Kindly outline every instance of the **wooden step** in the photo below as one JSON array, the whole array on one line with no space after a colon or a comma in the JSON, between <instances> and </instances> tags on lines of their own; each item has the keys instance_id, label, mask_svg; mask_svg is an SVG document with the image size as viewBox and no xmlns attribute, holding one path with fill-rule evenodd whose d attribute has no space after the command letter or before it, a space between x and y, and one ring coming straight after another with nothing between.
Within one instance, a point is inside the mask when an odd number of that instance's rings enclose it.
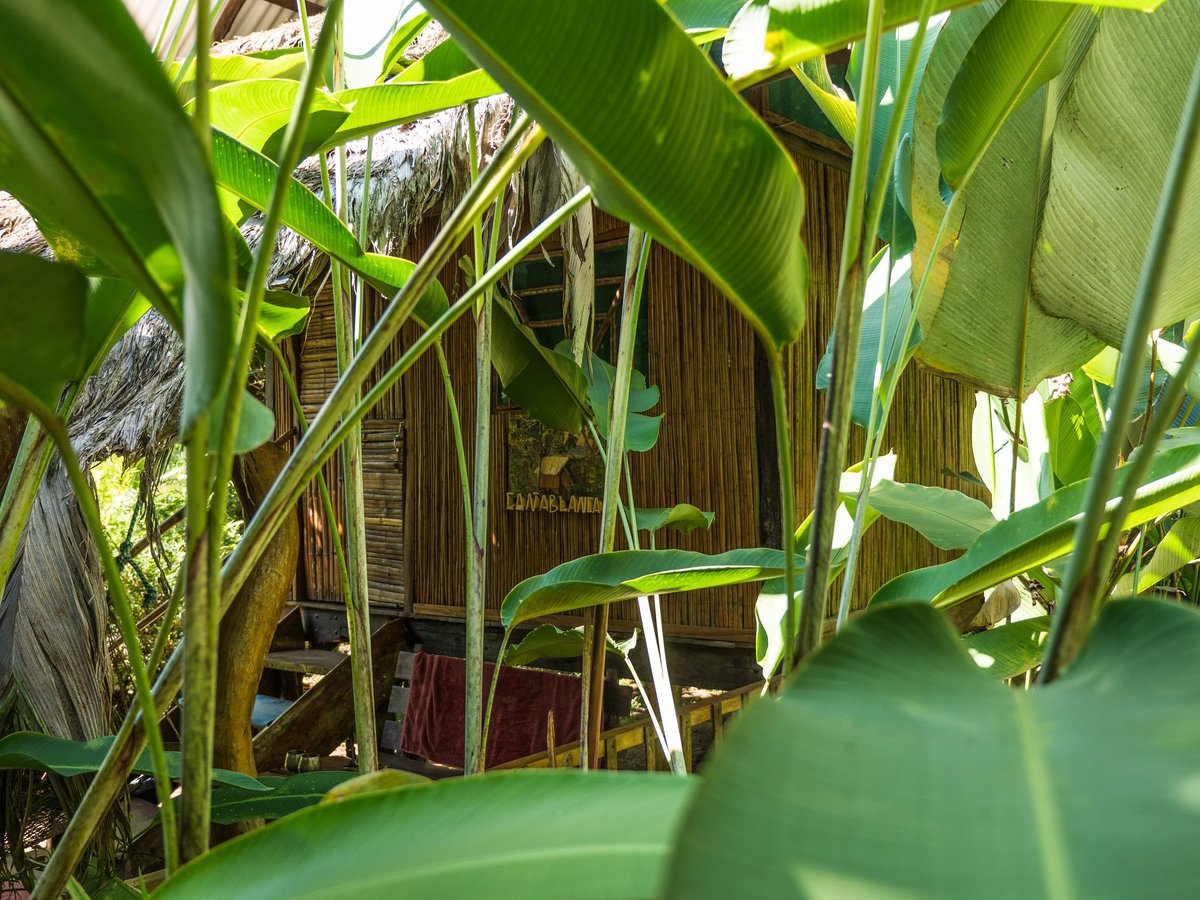
<instances>
[{"instance_id":1,"label":"wooden step","mask_svg":"<svg viewBox=\"0 0 1200 900\"><path fill-rule=\"evenodd\" d=\"M325 675L332 671L337 665L347 658L347 654L341 652L315 649L291 650L270 652L266 657L265 668L269 669L307 674Z\"/></svg>"}]
</instances>

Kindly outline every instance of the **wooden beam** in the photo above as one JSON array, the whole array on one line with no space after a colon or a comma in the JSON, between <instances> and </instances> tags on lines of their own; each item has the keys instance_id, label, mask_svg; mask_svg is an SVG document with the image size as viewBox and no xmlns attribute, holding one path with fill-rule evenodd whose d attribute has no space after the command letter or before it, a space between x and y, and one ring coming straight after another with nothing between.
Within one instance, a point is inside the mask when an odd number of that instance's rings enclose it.
<instances>
[{"instance_id":1,"label":"wooden beam","mask_svg":"<svg viewBox=\"0 0 1200 900\"><path fill-rule=\"evenodd\" d=\"M296 4L295 0L264 0L269 4L294 11L296 10ZM306 0L306 6L309 14L319 14L325 12L325 8L323 4L315 2L312 0Z\"/></svg>"},{"instance_id":2,"label":"wooden beam","mask_svg":"<svg viewBox=\"0 0 1200 900\"><path fill-rule=\"evenodd\" d=\"M349 656L301 696L279 719L255 736L253 743L256 769L260 772L281 766L288 751L294 749L323 755L334 749L354 731L352 696L351 662ZM375 696L384 702L389 697L401 643L405 633L404 622L395 618L382 626L371 636Z\"/></svg>"},{"instance_id":3,"label":"wooden beam","mask_svg":"<svg viewBox=\"0 0 1200 900\"><path fill-rule=\"evenodd\" d=\"M216 21L213 25L212 38L215 43L224 40L228 37L234 21L245 5L248 0L229 0Z\"/></svg>"}]
</instances>

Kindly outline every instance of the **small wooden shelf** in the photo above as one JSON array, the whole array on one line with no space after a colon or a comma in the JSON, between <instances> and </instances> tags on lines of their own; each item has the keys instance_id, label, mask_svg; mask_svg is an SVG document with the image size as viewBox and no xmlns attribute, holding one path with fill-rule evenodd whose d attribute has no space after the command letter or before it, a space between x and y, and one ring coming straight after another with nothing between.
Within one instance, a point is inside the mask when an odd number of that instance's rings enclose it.
<instances>
[{"instance_id":1,"label":"small wooden shelf","mask_svg":"<svg viewBox=\"0 0 1200 900\"><path fill-rule=\"evenodd\" d=\"M326 675L347 657L345 653L316 649L298 650L280 651L269 653L266 658L265 667L269 669L307 674Z\"/></svg>"}]
</instances>

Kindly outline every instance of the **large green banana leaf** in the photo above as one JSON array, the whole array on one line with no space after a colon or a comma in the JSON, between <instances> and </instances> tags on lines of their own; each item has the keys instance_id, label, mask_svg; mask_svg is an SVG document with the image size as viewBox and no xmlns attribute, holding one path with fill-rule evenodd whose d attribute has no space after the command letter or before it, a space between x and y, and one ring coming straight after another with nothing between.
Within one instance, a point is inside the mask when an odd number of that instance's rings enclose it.
<instances>
[{"instance_id":1,"label":"large green banana leaf","mask_svg":"<svg viewBox=\"0 0 1200 900\"><path fill-rule=\"evenodd\" d=\"M15 732L0 739L0 769L27 769L54 773L66 777L96 773L103 762L114 739L110 736L97 738L84 742L73 741L35 732ZM213 769L213 783L235 786L248 791L266 792L268 787L250 776L221 769ZM154 774L148 751L144 750L130 771L146 774ZM166 754L168 772L174 777L180 777L181 753L169 750Z\"/></svg>"},{"instance_id":2,"label":"large green banana leaf","mask_svg":"<svg viewBox=\"0 0 1200 900\"><path fill-rule=\"evenodd\" d=\"M278 819L306 807L319 803L330 790L359 776L355 771L319 771L302 773L280 778L263 778L261 783L266 790L251 790L238 786L225 786L213 790L211 804L211 815L213 823L225 825L252 819Z\"/></svg>"},{"instance_id":3,"label":"large green banana leaf","mask_svg":"<svg viewBox=\"0 0 1200 900\"><path fill-rule=\"evenodd\" d=\"M286 48L241 55L217 56L210 58L210 87L216 88L226 84L253 79L277 79L286 78L299 81L308 67L304 48ZM176 82L176 92L185 103L195 97L195 61L188 64L185 75ZM170 65L167 71L174 80L177 76L178 65Z\"/></svg>"},{"instance_id":4,"label":"large green banana leaf","mask_svg":"<svg viewBox=\"0 0 1200 900\"><path fill-rule=\"evenodd\" d=\"M1076 27L1093 14L1089 8L1024 0L1014 0L1003 5L983 29L965 56L945 98L942 119L937 128L937 150L946 181L953 190L958 188L974 160L983 152L1007 117L1039 88L1061 72L1066 64L1069 33L1074 21Z\"/></svg>"},{"instance_id":5,"label":"large green banana leaf","mask_svg":"<svg viewBox=\"0 0 1200 900\"><path fill-rule=\"evenodd\" d=\"M947 623L934 610L912 603L876 610L856 620L784 686L777 701L752 704L711 759L682 823L666 884L667 897L945 898L984 897L1110 898L1189 898L1195 895L1194 839L1200 824L1196 761L1200 751L1200 654L1200 618L1194 610L1150 601L1114 603L1106 609L1080 656L1063 677L1046 687L1021 692L1001 684L972 661Z\"/></svg>"},{"instance_id":6,"label":"large green banana leaf","mask_svg":"<svg viewBox=\"0 0 1200 900\"><path fill-rule=\"evenodd\" d=\"M995 136L958 201L962 218L946 229L938 246L934 244L947 208L937 150L938 128L947 94L971 45L988 24L996 4L987 3L954 13L943 28L928 65L918 100L912 135L913 159L911 202L917 240L913 255L913 284L918 287L928 265L933 265L927 287L917 304L923 338L917 356L934 367L962 375L993 393L1026 395L1042 378L1073 368L1096 353L1102 344L1077 322L1047 315L1038 303L1028 302L1030 253L1040 215L1042 134L1046 113L1047 89L1043 87L1013 113ZM1022 332L1027 336L1022 365Z\"/></svg>"},{"instance_id":7,"label":"large green banana leaf","mask_svg":"<svg viewBox=\"0 0 1200 900\"><path fill-rule=\"evenodd\" d=\"M1086 481L1060 488L1038 504L1021 509L980 536L965 554L954 561L900 575L882 586L870 601L874 604L901 600L924 600L944 609L991 587L1065 555L1071 550L1076 523L1088 485ZM1137 490L1134 506L1121 528L1126 529L1152 520L1200 498L1200 446L1186 446L1164 452L1153 461L1142 485ZM1108 507L1114 507L1123 489L1129 467L1118 469Z\"/></svg>"},{"instance_id":8,"label":"large green banana leaf","mask_svg":"<svg viewBox=\"0 0 1200 900\"><path fill-rule=\"evenodd\" d=\"M411 274L414 264L407 260L365 252L344 223L301 183L293 178L290 182L283 213L283 223L309 241L321 251L339 260L364 277L376 288L389 294L396 292ZM269 203L273 183L278 167L268 158L219 131L214 131L212 149L213 168L220 186L259 209L265 209ZM420 300L413 315L426 326L448 307L448 300L442 285L435 279Z\"/></svg>"},{"instance_id":9,"label":"large green banana leaf","mask_svg":"<svg viewBox=\"0 0 1200 900\"><path fill-rule=\"evenodd\" d=\"M232 355L233 323L230 262L216 193L203 152L170 84L120 0L64 0L54 3L0 2L0 184L16 196L34 215L60 261L80 263L87 271L98 259L104 274L115 272L143 293L183 335L187 362L183 415L184 431L211 406L226 377Z\"/></svg>"},{"instance_id":10,"label":"large green banana leaf","mask_svg":"<svg viewBox=\"0 0 1200 900\"><path fill-rule=\"evenodd\" d=\"M475 70L446 81L400 82L348 89L331 94L323 91L314 94L301 155L306 156L327 151L345 142L426 117L434 113L498 93L500 89L486 73ZM297 81L282 79L255 79L222 85L211 92L213 126L273 160L277 158L300 86Z\"/></svg>"},{"instance_id":11,"label":"large green banana leaf","mask_svg":"<svg viewBox=\"0 0 1200 900\"><path fill-rule=\"evenodd\" d=\"M439 111L456 107L470 101L500 93L500 88L486 72L475 70L444 81L405 81L344 90L332 95L333 99L349 108L351 112L347 120L325 140L319 149L326 150L344 142L402 124L420 119Z\"/></svg>"},{"instance_id":12,"label":"large green banana leaf","mask_svg":"<svg viewBox=\"0 0 1200 900\"><path fill-rule=\"evenodd\" d=\"M587 381L579 366L572 359L543 347L529 328L519 321L510 303L497 297L492 326L492 349L493 363L508 396L537 420L550 427L564 432L577 433L583 428L587 406Z\"/></svg>"},{"instance_id":13,"label":"large green banana leaf","mask_svg":"<svg viewBox=\"0 0 1200 900\"><path fill-rule=\"evenodd\" d=\"M365 794L312 807L218 847L183 868L154 892L164 900L226 896L354 898L374 897L621 898L653 896L659 888L672 836L696 782L667 775L581 772L576 770L520 770Z\"/></svg>"},{"instance_id":14,"label":"large green banana leaf","mask_svg":"<svg viewBox=\"0 0 1200 900\"><path fill-rule=\"evenodd\" d=\"M89 298L89 282L75 266L52 262L30 254L0 253L0 313L5 325L0 331L0 374L27 390L51 408L55 406L65 383L81 375L84 359L86 305Z\"/></svg>"},{"instance_id":15,"label":"large green banana leaf","mask_svg":"<svg viewBox=\"0 0 1200 900\"><path fill-rule=\"evenodd\" d=\"M868 502L871 508L887 519L910 526L937 547L950 550L968 548L983 534L996 525L996 519L985 504L960 492L940 487L883 480L871 486Z\"/></svg>"},{"instance_id":16,"label":"large green banana leaf","mask_svg":"<svg viewBox=\"0 0 1200 900\"><path fill-rule=\"evenodd\" d=\"M582 626L572 629L561 629L548 622L536 627L517 644L507 647L503 661L508 666L526 666L544 659L565 659L582 657L584 650L584 638ZM606 634L606 651L626 658L636 645L637 635L636 629L632 636L624 641L618 642Z\"/></svg>"},{"instance_id":17,"label":"large green banana leaf","mask_svg":"<svg viewBox=\"0 0 1200 900\"><path fill-rule=\"evenodd\" d=\"M211 123L214 128L227 134L247 146L257 150L273 161L277 161L282 150L284 134L301 87L300 82L284 79L254 79L225 84L210 91ZM323 91L315 91L312 97L305 136L301 144L301 159L311 155L350 117L350 109Z\"/></svg>"},{"instance_id":18,"label":"large green banana leaf","mask_svg":"<svg viewBox=\"0 0 1200 900\"><path fill-rule=\"evenodd\" d=\"M933 277L918 307L925 338L918 354L931 365L960 375L994 393L1026 395L1042 377L1076 368L1096 354L1101 341L1118 345L1123 337L1192 66L1200 47L1200 2L1178 0L1149 15L1113 9L1062 14L1051 5L1020 1L1006 4L985 23L987 5L955 13L934 54L937 60L923 84L913 135L913 200L918 239L914 260L915 279L933 257ZM1197 309L1192 287L1200 271L1195 254L1175 253L1159 299L1155 327L1185 318ZM958 203L963 214L933 246L946 206L941 179L958 185L981 147L988 147ZM1187 184L1178 238L1185 242L1200 236L1200 178ZM1157 60L1147 78L1117 78L1113 73L1133 70L1150 58ZM1137 165L1128 164L1128 147L1138 146ZM1045 87L1037 85L1061 70Z\"/></svg>"},{"instance_id":19,"label":"large green banana leaf","mask_svg":"<svg viewBox=\"0 0 1200 900\"><path fill-rule=\"evenodd\" d=\"M726 38L725 63L730 76L743 84L754 83L801 62L840 49L862 37L865 29L869 0L835 0L828 2L813 0L749 0L729 27ZM884 29L891 29L917 19L922 5L921 0L894 0L884 6ZM1158 7L1164 0L1107 0L1099 5L1149 11ZM970 5L973 0L934 0L933 9L934 14Z\"/></svg>"},{"instance_id":20,"label":"large green banana leaf","mask_svg":"<svg viewBox=\"0 0 1200 900\"><path fill-rule=\"evenodd\" d=\"M734 550L715 555L679 550L627 550L585 556L557 566L544 574L527 579L514 587L505 598L501 611L501 621L508 628L537 617L576 611L600 604L651 595L748 583L784 576L784 554L780 550L756 548Z\"/></svg>"},{"instance_id":21,"label":"large green banana leaf","mask_svg":"<svg viewBox=\"0 0 1200 900\"><path fill-rule=\"evenodd\" d=\"M1054 132L1053 159L1042 224L1033 259L1033 283L1036 301L1050 314L1076 319L1097 337L1116 347L1123 339L1192 69L1200 52L1200 1L1172 0L1150 16L1116 10L1102 10L1092 43L1065 95ZM1178 250L1169 254L1152 327L1161 327L1195 315L1199 308L1195 286L1200 276L1200 255L1186 250L1200 240L1200 177L1193 176L1185 185L1183 204L1173 239Z\"/></svg>"},{"instance_id":22,"label":"large green banana leaf","mask_svg":"<svg viewBox=\"0 0 1200 900\"><path fill-rule=\"evenodd\" d=\"M715 518L715 513L703 511L691 504L681 503L669 508L636 508L635 513L636 530L654 533L663 528L668 527L683 534L688 534L695 530L710 528Z\"/></svg>"},{"instance_id":23,"label":"large green banana leaf","mask_svg":"<svg viewBox=\"0 0 1200 900\"><path fill-rule=\"evenodd\" d=\"M512 7L487 0L435 0L427 5L468 53L496 79L569 155L592 187L600 206L643 229L703 270L765 338L778 345L795 340L804 322L808 261L798 236L803 210L803 189L789 156L770 131L726 84L676 21L656 0L627 0L618 4L598 4L577 0L526 0L517 16ZM553 41L529 40L528 22L555 22Z\"/></svg>"}]
</instances>

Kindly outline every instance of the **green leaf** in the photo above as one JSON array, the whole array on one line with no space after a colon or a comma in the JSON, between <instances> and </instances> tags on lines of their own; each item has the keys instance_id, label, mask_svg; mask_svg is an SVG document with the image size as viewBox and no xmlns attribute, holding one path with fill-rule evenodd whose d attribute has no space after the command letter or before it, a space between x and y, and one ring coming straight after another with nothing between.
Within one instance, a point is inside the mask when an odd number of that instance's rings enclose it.
<instances>
[{"instance_id":1,"label":"green leaf","mask_svg":"<svg viewBox=\"0 0 1200 900\"><path fill-rule=\"evenodd\" d=\"M852 413L852 420L864 428L868 427L872 401L877 404L876 422L881 422L882 404L878 396L879 388L890 373L907 364L922 339L920 325L915 325L907 346L903 344L908 322L912 315L911 256L901 257L892 268L890 286L888 280L889 251L885 250L878 259L867 281L855 374ZM815 374L815 388L827 391L832 367L832 333ZM881 336L884 342L882 366L877 369Z\"/></svg>"},{"instance_id":2,"label":"green leaf","mask_svg":"<svg viewBox=\"0 0 1200 900\"><path fill-rule=\"evenodd\" d=\"M400 75L407 70L402 69L396 73L397 68L404 63L404 53L429 22L431 18L426 12L408 19L392 34L381 63L377 81L384 80L394 73ZM418 4L411 4L408 10L412 10Z\"/></svg>"},{"instance_id":3,"label":"green leaf","mask_svg":"<svg viewBox=\"0 0 1200 900\"><path fill-rule=\"evenodd\" d=\"M670 508L636 508L635 515L637 531L656 532L666 526L685 534L698 529L708 529L715 518L715 513L702 511L694 505L683 503Z\"/></svg>"},{"instance_id":4,"label":"green leaf","mask_svg":"<svg viewBox=\"0 0 1200 900\"><path fill-rule=\"evenodd\" d=\"M1053 138L1053 161L1032 266L1034 295L1048 314L1076 319L1100 340L1119 347L1125 332L1185 98L1188 80L1200 48L1200 10L1194 2L1171 2L1149 16L1102 9L1095 35L1062 97ZM1195 315L1195 286L1200 276L1200 258L1195 253L1170 253L1156 301L1153 328L1163 327ZM1183 190L1183 205L1173 233L1180 246L1191 246L1200 240L1200 179L1189 178ZM1138 78L1116 77L1113 73L1133 71L1149 58L1155 62ZM1139 147L1137 166L1128 165L1128 147Z\"/></svg>"},{"instance_id":5,"label":"green leaf","mask_svg":"<svg viewBox=\"0 0 1200 900\"><path fill-rule=\"evenodd\" d=\"M54 408L66 383L80 376L84 362L85 320L89 288L87 278L74 266L52 262L35 255L0 252L0 313L4 324L0 331L0 373L33 394L49 407Z\"/></svg>"},{"instance_id":6,"label":"green leaf","mask_svg":"<svg viewBox=\"0 0 1200 900\"><path fill-rule=\"evenodd\" d=\"M248 392L244 391L234 447L234 452L239 454L249 452L270 440L273 436L275 428L275 420L272 410Z\"/></svg>"},{"instance_id":7,"label":"green leaf","mask_svg":"<svg viewBox=\"0 0 1200 900\"><path fill-rule=\"evenodd\" d=\"M210 59L210 84L212 88L235 82L259 79L288 79L299 81L303 76L307 68L304 48L285 48L241 55L215 56ZM186 76L176 82L176 91L183 103L192 100L195 92L195 61L188 64ZM167 68L173 80L177 78L178 65L172 65Z\"/></svg>"},{"instance_id":8,"label":"green leaf","mask_svg":"<svg viewBox=\"0 0 1200 900\"><path fill-rule=\"evenodd\" d=\"M644 374L633 369L631 375L625 431L625 452L647 452L655 446L659 437L662 415L650 416L642 414L659 403L662 395L656 386L648 386ZM598 433L607 441L611 415L611 402L616 371L615 367L589 350L584 363L583 373L587 381L587 399L592 411ZM558 354L571 358L570 342L563 341L555 348Z\"/></svg>"},{"instance_id":9,"label":"green leaf","mask_svg":"<svg viewBox=\"0 0 1200 900\"><path fill-rule=\"evenodd\" d=\"M267 340L277 342L302 332L310 311L310 297L285 291L267 291L263 302L258 321L258 332Z\"/></svg>"},{"instance_id":10,"label":"green leaf","mask_svg":"<svg viewBox=\"0 0 1200 900\"><path fill-rule=\"evenodd\" d=\"M878 610L854 620L783 687L777 700L750 705L709 762L681 829L666 881L668 897L1048 897L1138 897L1152 876L1155 897L1187 898L1194 893L1195 790L1200 721L1193 713L1200 700L1200 619L1193 610L1145 601L1109 605L1073 667L1053 684L1024 692L1005 686L972 662L951 627L930 608L909 604Z\"/></svg>"},{"instance_id":11,"label":"green leaf","mask_svg":"<svg viewBox=\"0 0 1200 900\"><path fill-rule=\"evenodd\" d=\"M1043 129L1047 122L1048 89L1044 87L1007 117L956 203L962 218L941 229L948 206L937 148L937 135L946 96L977 36L986 28L995 5L988 3L955 12L943 27L928 63L916 107L912 133L912 215L916 236L912 262L914 284L919 283L929 265L931 274L917 309L924 338L916 354L928 365L954 374L998 396L1027 396L1042 379L1074 368L1095 354L1101 344L1081 323L1048 313L1038 297L1030 298L1030 263L1041 217Z\"/></svg>"},{"instance_id":12,"label":"green leaf","mask_svg":"<svg viewBox=\"0 0 1200 900\"><path fill-rule=\"evenodd\" d=\"M1088 477L1097 446L1096 438L1090 431L1085 413L1075 398L1068 393L1045 403L1044 410L1052 469L1056 478L1063 484L1070 484Z\"/></svg>"},{"instance_id":13,"label":"green leaf","mask_svg":"<svg viewBox=\"0 0 1200 900\"><path fill-rule=\"evenodd\" d=\"M507 6L484 0L435 0L427 4L460 44L540 124L582 172L602 208L639 227L695 265L716 284L764 337L780 345L795 340L804 322L808 261L798 236L803 212L803 189L791 160L774 136L730 88L667 11L654 0L629 0L620 4L561 3L557 0L526 0L518 17ZM529 41L528 22L555 22L555 41Z\"/></svg>"},{"instance_id":14,"label":"green leaf","mask_svg":"<svg viewBox=\"0 0 1200 900\"><path fill-rule=\"evenodd\" d=\"M1159 366L1173 378L1179 377L1188 348L1160 337L1153 340L1154 350L1154 356ZM1186 375L1187 394L1192 397L1200 397L1200 373L1193 367Z\"/></svg>"},{"instance_id":15,"label":"green leaf","mask_svg":"<svg viewBox=\"0 0 1200 900\"><path fill-rule=\"evenodd\" d=\"M749 0L731 24L725 40L724 60L727 73L741 84L755 83L801 62L839 50L863 37L867 20L868 0L838 0L829 4L810 0ZM922 5L921 0L893 0L884 9L883 24L885 32L917 19ZM1164 0L1108 0L1100 5L1149 11L1157 8ZM932 10L934 14L970 5L970 0L935 0Z\"/></svg>"},{"instance_id":16,"label":"green leaf","mask_svg":"<svg viewBox=\"0 0 1200 900\"><path fill-rule=\"evenodd\" d=\"M517 319L517 315L508 301L498 297L494 301L496 313L492 318L492 354L493 364L509 397L536 419L549 427L574 434L583 429L587 384L583 373L573 360L543 347L531 330Z\"/></svg>"},{"instance_id":17,"label":"green leaf","mask_svg":"<svg viewBox=\"0 0 1200 900\"><path fill-rule=\"evenodd\" d=\"M1022 674L1040 664L1045 639L1049 629L1049 617L1043 616L1011 622L967 636L962 639L973 661L990 676L999 680L1006 680Z\"/></svg>"},{"instance_id":18,"label":"green leaf","mask_svg":"<svg viewBox=\"0 0 1200 900\"><path fill-rule=\"evenodd\" d=\"M947 563L907 573L889 581L871 598L871 604L910 599L930 602L939 609L949 607L1001 582L1062 557L1072 549L1076 519L1079 515L1089 482L1079 482L1057 490L1040 503L1019 510L981 536L962 557ZM1200 499L1200 446L1174 448L1157 456L1136 493L1136 501L1127 519L1121 525L1122 530L1139 525ZM1127 465L1117 470L1108 506L1110 510L1117 503L1129 470Z\"/></svg>"},{"instance_id":19,"label":"green leaf","mask_svg":"<svg viewBox=\"0 0 1200 900\"><path fill-rule=\"evenodd\" d=\"M0 169L0 182L33 213L60 261L86 264L94 258L138 289L183 333L187 363L183 412L183 433L209 408L223 385L232 355L233 308L230 290L231 272L221 214L204 152L166 77L120 0L65 0L52 4L0 0Z\"/></svg>"},{"instance_id":20,"label":"green leaf","mask_svg":"<svg viewBox=\"0 0 1200 900\"><path fill-rule=\"evenodd\" d=\"M960 492L939 487L883 480L871 487L868 503L884 518L910 526L937 547L948 550L968 548L984 533L996 525L996 519L985 504Z\"/></svg>"},{"instance_id":21,"label":"green leaf","mask_svg":"<svg viewBox=\"0 0 1200 900\"><path fill-rule=\"evenodd\" d=\"M226 825L257 818L278 819L321 801L330 790L358 777L358 772L330 772L321 771L296 774L283 778L263 778L262 783L268 790L248 790L241 787L229 786L214 790L211 801L212 820L215 824Z\"/></svg>"},{"instance_id":22,"label":"green leaf","mask_svg":"<svg viewBox=\"0 0 1200 900\"><path fill-rule=\"evenodd\" d=\"M211 116L212 126L276 162L282 149L283 138L301 87L297 81L280 79L257 79L224 85L210 90ZM316 91L313 95L304 139L301 144L301 159L316 153L351 115L350 107L342 104L323 91Z\"/></svg>"},{"instance_id":23,"label":"green leaf","mask_svg":"<svg viewBox=\"0 0 1200 900\"><path fill-rule=\"evenodd\" d=\"M663 4L672 14L683 28L691 33L698 33L715 38L725 31L746 0L664 0Z\"/></svg>"},{"instance_id":24,"label":"green leaf","mask_svg":"<svg viewBox=\"0 0 1200 900\"><path fill-rule=\"evenodd\" d=\"M311 242L321 251L339 260L364 277L377 289L387 294L397 292L410 275L415 265L407 260L364 252L345 224L298 181L293 178L289 184L283 215L283 223ZM265 209L269 202L277 166L266 157L218 131L213 131L213 167L220 185L241 199L260 209ZM448 300L442 285L434 280L418 303L413 315L425 326L435 320L448 307Z\"/></svg>"},{"instance_id":25,"label":"green leaf","mask_svg":"<svg viewBox=\"0 0 1200 900\"><path fill-rule=\"evenodd\" d=\"M639 773L559 771L512 771L360 795L340 802L316 805L216 848L181 869L154 892L164 900L232 895L260 897L490 897L559 898L565 895L584 897L647 897L658 890L672 837L695 785L694 780Z\"/></svg>"},{"instance_id":26,"label":"green leaf","mask_svg":"<svg viewBox=\"0 0 1200 900\"><path fill-rule=\"evenodd\" d=\"M778 550L758 548L735 550L715 555L677 550L628 550L585 556L557 566L544 574L527 579L514 587L504 599L500 619L507 629L536 617L575 611L593 606L642 596L748 583L782 576L784 568L783 552Z\"/></svg>"},{"instance_id":27,"label":"green leaf","mask_svg":"<svg viewBox=\"0 0 1200 900\"><path fill-rule=\"evenodd\" d=\"M1200 557L1200 517L1183 517L1172 523L1167 533L1154 549L1149 561L1142 566L1139 573L1130 572L1120 580L1114 592L1118 595L1141 594Z\"/></svg>"},{"instance_id":28,"label":"green leaf","mask_svg":"<svg viewBox=\"0 0 1200 900\"><path fill-rule=\"evenodd\" d=\"M390 82L394 83L448 81L470 73L479 71L475 63L452 38L447 38L419 59L412 62Z\"/></svg>"},{"instance_id":29,"label":"green leaf","mask_svg":"<svg viewBox=\"0 0 1200 900\"><path fill-rule=\"evenodd\" d=\"M546 623L536 627L520 642L508 648L504 656L503 664L511 666L527 666L541 659L567 659L581 657L584 651L583 628L565 629ZM610 634L606 636L607 651L626 658L636 645L637 635L636 629L630 638L621 642L615 641Z\"/></svg>"},{"instance_id":30,"label":"green leaf","mask_svg":"<svg viewBox=\"0 0 1200 900\"><path fill-rule=\"evenodd\" d=\"M916 100L928 59L946 16L940 14L930 19L920 47L914 47L915 26L904 27L882 34L879 52L879 69L873 101L875 105L870 141L871 158L868 172L869 184L874 186L887 134L896 111L895 105L903 72L913 52L917 55L916 74L906 107L902 112L902 134L911 134ZM911 251L916 237L907 211L908 199L902 200L895 192L893 181L888 178L878 235L880 240L889 244L896 259ZM855 44L848 79L855 90L859 104L863 102L861 87L860 55L862 44Z\"/></svg>"},{"instance_id":31,"label":"green leaf","mask_svg":"<svg viewBox=\"0 0 1200 900\"><path fill-rule=\"evenodd\" d=\"M0 738L0 770L23 769L52 772L65 777L95 773L100 767L113 741L111 736L101 737L85 742L72 741L36 732L17 732ZM267 791L267 787L255 779L241 773L214 768L213 779L215 783L235 786L252 791ZM171 777L179 777L181 754L177 751L166 751L167 769ZM147 749L141 754L131 770L143 774L154 774Z\"/></svg>"},{"instance_id":32,"label":"green leaf","mask_svg":"<svg viewBox=\"0 0 1200 900\"><path fill-rule=\"evenodd\" d=\"M1072 22L1094 14L1089 9L1030 0L1009 0L982 30L967 53L947 93L937 133L937 150L946 182L953 188L957 188L974 160L990 142L1008 116L1039 88L1062 71L1067 61L1067 38Z\"/></svg>"},{"instance_id":33,"label":"green leaf","mask_svg":"<svg viewBox=\"0 0 1200 900\"><path fill-rule=\"evenodd\" d=\"M320 144L320 150L325 151L345 142L426 117L434 113L499 93L501 89L486 72L475 70L446 81L395 82L341 91L333 95L334 99L352 110L347 120Z\"/></svg>"},{"instance_id":34,"label":"green leaf","mask_svg":"<svg viewBox=\"0 0 1200 900\"><path fill-rule=\"evenodd\" d=\"M429 19L417 0L346 0L340 21L345 84L352 88L374 84L391 66L390 52L395 38L401 52L409 45Z\"/></svg>"},{"instance_id":35,"label":"green leaf","mask_svg":"<svg viewBox=\"0 0 1200 900\"><path fill-rule=\"evenodd\" d=\"M810 59L792 69L796 77L847 145L853 147L857 128L857 107L853 100L845 96L843 92L833 84L824 59Z\"/></svg>"}]
</instances>

